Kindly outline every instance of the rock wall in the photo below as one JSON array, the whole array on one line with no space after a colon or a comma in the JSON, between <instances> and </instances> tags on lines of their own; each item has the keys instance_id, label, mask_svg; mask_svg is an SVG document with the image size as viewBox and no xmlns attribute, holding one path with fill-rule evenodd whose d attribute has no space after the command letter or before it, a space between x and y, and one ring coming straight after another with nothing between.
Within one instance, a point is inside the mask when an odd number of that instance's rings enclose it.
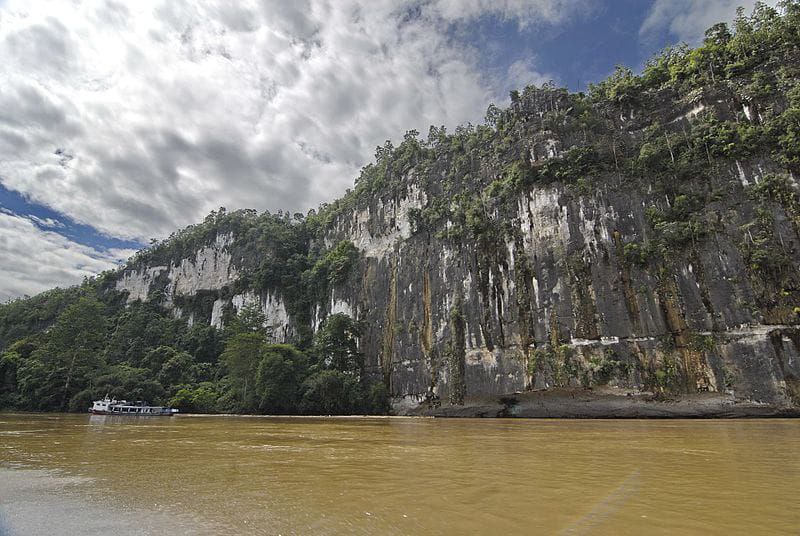
<instances>
[{"instance_id":1,"label":"rock wall","mask_svg":"<svg viewBox=\"0 0 800 536\"><path fill-rule=\"evenodd\" d=\"M752 190L770 173L787 171L766 158L723 160L703 177L702 238L669 253L668 263L637 262L631 247L654 241L650 210L667 212L680 196L666 194L663 182L628 178L623 172L595 178L590 188L576 186L582 178L516 189L512 199L483 206L484 216L505 229L488 240L469 233L447 233L460 223L445 220L419 230L413 220L424 210L476 196L506 175L510 157L472 156L462 178L449 156L388 179L370 195L359 196L330 222L315 246L330 248L344 239L353 242L361 257L345 282L334 286L304 317L315 332L329 314L344 313L364 322L366 328L359 344L365 355L367 373L387 384L397 411L411 411L415 406L493 397L526 390L589 387L621 393L726 393L738 399L775 405L800 405L800 332L796 326L800 309L800 215L776 202L755 201ZM252 303L261 308L274 341L291 341L299 326L278 289L254 291L245 266L258 266L258 259L233 257L234 235L222 233L193 254L159 266L134 266L122 271L115 285L132 300L157 299L177 316L222 327L227 316ZM507 136L516 145L507 154L525 154L533 168L562 158L565 151L587 144L580 128L558 133L543 127L544 113L570 109L566 91L536 91L511 107L521 124ZM647 126L659 122L686 136L692 121L712 107L720 117L735 117L737 97L702 96L663 106L657 98L651 110L629 111L614 119L624 142L637 147ZM770 226L768 235L780 239L781 254L789 258L792 273L778 283L759 277L745 257L743 243L754 244L753 223ZM752 111L745 107L742 116L754 121ZM790 172L791 188L799 188Z\"/></svg>"},{"instance_id":2,"label":"rock wall","mask_svg":"<svg viewBox=\"0 0 800 536\"><path fill-rule=\"evenodd\" d=\"M589 386L624 393L669 391L726 393L740 399L786 406L800 401L800 331L784 315L760 306L737 241L753 210L745 189L763 176L763 163L736 162L718 181L730 194L711 209L719 221L701 246L681 253L671 269L656 271L627 261L623 246L648 239L646 208L670 203L659 194L611 185L590 195L579 195L563 185L541 186L519 196L506 213L493 216L513 222L515 236L490 245L444 238L433 232L414 232L408 211L424 208L432 197L408 176L405 193L379 198L339 217L324 237L325 246L348 239L358 247L362 258L346 282L331 289L329 298L316 306L311 319L314 331L329 314L344 313L363 321L367 328L360 344L367 360L367 373L388 383L396 411L407 412L421 404L493 397L526 390ZM128 301L146 299L161 290L161 303L181 317L222 327L226 310L235 313L251 303L263 310L267 328L276 342L290 341L295 329L279 290L270 293L232 290L240 275L229 251L233 236L221 235L190 258L178 259L166 266L129 268L120 274L116 289L128 292ZM800 247L797 232L787 215L776 208L774 216L787 249L796 257ZM197 304L205 296L207 307Z\"/></svg>"},{"instance_id":3,"label":"rock wall","mask_svg":"<svg viewBox=\"0 0 800 536\"><path fill-rule=\"evenodd\" d=\"M669 270L656 270L626 260L625 245L645 241L651 232L645 208L670 204L663 195L612 184L585 196L562 185L540 186L518 196L507 212L493 217L511 222L515 236L487 245L469 239L455 240L412 229L409 210L425 208L432 196L407 176L407 191L379 198L339 216L323 239L328 247L343 239L353 241L362 256L346 283L336 286L311 314L314 331L329 314L344 313L363 321L367 328L360 344L367 360L367 373L388 383L396 410L403 413L423 404L493 397L526 390L589 386L621 393L710 391L774 405L791 405L800 400L800 335L793 315L761 305L738 243L754 209L745 189L764 176L764 162L737 162L716 180L729 194L710 208L716 222L701 246L680 253ZM233 291L241 274L230 253L231 235L221 235L190 258L176 260L167 266L129 268L119 275L116 289L128 292L128 300L143 300L161 291L161 303L177 316L222 327L226 311L236 313L247 305L257 305L266 316L266 326L276 342L290 342L296 327L279 292ZM797 259L800 244L796 228L787 214L775 206L773 216L785 247Z\"/></svg>"},{"instance_id":4,"label":"rock wall","mask_svg":"<svg viewBox=\"0 0 800 536\"><path fill-rule=\"evenodd\" d=\"M680 254L671 271L654 273L625 259L624 244L644 241L649 233L645 208L670 202L654 194L613 187L589 196L578 195L563 186L538 187L518 198L514 214L505 215L518 227L517 239L496 244L491 254L470 241L454 242L429 233L414 234L401 220L410 207L423 208L427 196L414 186L396 199L381 199L337 221L327 239L329 243L348 238L358 245L365 256L348 283L334 290L327 312L346 311L367 322L369 329L361 341L371 373L388 381L396 409L404 411L419 403L452 399L454 390L478 398L542 388L592 386L625 392L658 391L666 387L685 392L726 392L742 399L781 405L797 402L800 348L797 329L775 319L783 316L759 307L738 242L752 210L743 186L759 182L760 166L738 163L718 181L731 193L713 209L720 219L702 246ZM796 230L779 209L775 210L786 248L796 257L800 247ZM457 340L454 315L463 317L463 341Z\"/></svg>"},{"instance_id":5,"label":"rock wall","mask_svg":"<svg viewBox=\"0 0 800 536\"><path fill-rule=\"evenodd\" d=\"M152 298L154 292L161 292L158 301L178 318L186 317L190 325L199 320L221 329L224 325L224 317L227 310L236 315L244 306L257 306L265 316L265 327L275 342L287 342L292 336L291 322L283 299L276 293L245 291L234 295L232 289L242 274L233 261L230 247L235 238L230 234L219 234L213 243L201 248L190 258L177 259L168 266L135 267L122 271L116 283L116 290L126 292L128 302ZM211 306L206 308L195 303L200 296L206 296ZM190 306L180 305L188 300Z\"/></svg>"},{"instance_id":6,"label":"rock wall","mask_svg":"<svg viewBox=\"0 0 800 536\"><path fill-rule=\"evenodd\" d=\"M201 291L218 291L234 282L240 276L232 263L231 255L227 248L234 238L229 235L218 235L215 242L199 249L192 258L178 259L168 266L143 267L135 267L123 271L116 284L116 290L128 292L127 301L146 300L150 293L157 290L163 291L165 303L171 304L175 296L192 296Z\"/></svg>"}]
</instances>

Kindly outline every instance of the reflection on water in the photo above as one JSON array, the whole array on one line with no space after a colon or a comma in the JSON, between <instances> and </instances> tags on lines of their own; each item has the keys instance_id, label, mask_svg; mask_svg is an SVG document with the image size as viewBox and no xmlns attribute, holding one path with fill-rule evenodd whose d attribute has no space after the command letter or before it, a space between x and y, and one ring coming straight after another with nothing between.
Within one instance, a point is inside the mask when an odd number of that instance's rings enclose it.
<instances>
[{"instance_id":1,"label":"reflection on water","mask_svg":"<svg viewBox=\"0 0 800 536\"><path fill-rule=\"evenodd\" d=\"M62 501L78 497L88 509L98 507L124 525L128 515L165 530L169 522L178 522L183 532L205 533L308 534L456 534L475 533L636 534L709 533L713 534L796 533L800 523L795 497L800 485L800 420L706 421L588 421L197 417L144 417L0 414L0 505L0 518L20 532L34 532L35 524L20 506L5 498L13 486L2 475L16 474L18 490L35 488L34 479L79 478L68 490L40 494L36 507L51 518L65 515Z\"/></svg>"}]
</instances>

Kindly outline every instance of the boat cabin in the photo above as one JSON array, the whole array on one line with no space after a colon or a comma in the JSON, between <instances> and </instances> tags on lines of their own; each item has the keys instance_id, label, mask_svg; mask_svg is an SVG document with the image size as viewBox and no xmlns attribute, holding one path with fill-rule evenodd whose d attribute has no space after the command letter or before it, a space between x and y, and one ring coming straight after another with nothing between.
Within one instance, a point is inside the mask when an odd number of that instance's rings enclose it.
<instances>
[{"instance_id":1,"label":"boat cabin","mask_svg":"<svg viewBox=\"0 0 800 536\"><path fill-rule=\"evenodd\" d=\"M93 402L93 406L89 410L90 412L96 414L123 415L172 415L179 412L178 410L161 406L150 406L143 402L137 402L132 404L124 400L114 400L107 398Z\"/></svg>"}]
</instances>

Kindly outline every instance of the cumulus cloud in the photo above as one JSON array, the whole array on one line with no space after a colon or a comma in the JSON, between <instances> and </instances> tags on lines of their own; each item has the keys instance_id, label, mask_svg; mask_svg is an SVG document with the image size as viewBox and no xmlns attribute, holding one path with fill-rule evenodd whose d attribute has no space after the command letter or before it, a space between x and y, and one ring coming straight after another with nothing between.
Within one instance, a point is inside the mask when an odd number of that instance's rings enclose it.
<instances>
[{"instance_id":1,"label":"cumulus cloud","mask_svg":"<svg viewBox=\"0 0 800 536\"><path fill-rule=\"evenodd\" d=\"M748 15L755 5L757 0L656 0L649 12L639 31L641 37L646 40L653 40L660 34L667 32L681 41L694 45L698 44L702 40L705 30L719 22L731 22L735 17L737 8L741 6ZM777 0L763 2L773 6L777 5Z\"/></svg>"},{"instance_id":2,"label":"cumulus cloud","mask_svg":"<svg viewBox=\"0 0 800 536\"><path fill-rule=\"evenodd\" d=\"M488 79L478 69L479 52L449 31L486 14L524 26L555 24L588 11L586 0L464 0L386 0L226 1L154 0L131 3L109 0L79 2L12 0L0 7L0 140L0 181L4 186L114 237L138 239L160 236L198 220L215 207L303 211L341 194L384 139L398 140L407 129L480 121L489 102L505 98L509 81ZM513 66L508 75L519 87L542 78L530 62Z\"/></svg>"},{"instance_id":3,"label":"cumulus cloud","mask_svg":"<svg viewBox=\"0 0 800 536\"><path fill-rule=\"evenodd\" d=\"M116 267L118 262L133 254L133 250L119 250L99 251L73 242L58 233L44 230L38 227L32 219L11 214L4 210L0 214L0 265L2 269L0 280L0 302L23 295L33 295L56 286L67 286L80 283L82 279Z\"/></svg>"},{"instance_id":4,"label":"cumulus cloud","mask_svg":"<svg viewBox=\"0 0 800 536\"><path fill-rule=\"evenodd\" d=\"M539 72L531 61L527 60L517 60L509 66L507 76L507 85L509 90L514 89L520 89L531 84L542 85L551 81L555 80L556 76L550 74Z\"/></svg>"}]
</instances>

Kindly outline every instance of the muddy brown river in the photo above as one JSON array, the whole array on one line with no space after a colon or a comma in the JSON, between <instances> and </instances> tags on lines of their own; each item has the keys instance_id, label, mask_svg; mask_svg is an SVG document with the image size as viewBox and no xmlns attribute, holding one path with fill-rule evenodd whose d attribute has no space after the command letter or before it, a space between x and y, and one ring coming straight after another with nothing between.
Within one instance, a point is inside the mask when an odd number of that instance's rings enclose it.
<instances>
[{"instance_id":1,"label":"muddy brown river","mask_svg":"<svg viewBox=\"0 0 800 536\"><path fill-rule=\"evenodd\" d=\"M800 534L800 420L679 421L473 420L398 418L138 417L40 414L0 414L0 535L101 534L721 534Z\"/></svg>"}]
</instances>

